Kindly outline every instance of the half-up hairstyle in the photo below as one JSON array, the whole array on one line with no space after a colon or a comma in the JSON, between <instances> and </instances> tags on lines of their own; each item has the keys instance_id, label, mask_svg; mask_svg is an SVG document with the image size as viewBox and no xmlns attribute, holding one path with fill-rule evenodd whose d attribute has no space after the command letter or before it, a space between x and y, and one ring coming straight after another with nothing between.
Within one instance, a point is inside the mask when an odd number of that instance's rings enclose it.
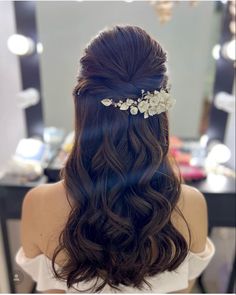
<instances>
[{"instance_id":1,"label":"half-up hairstyle","mask_svg":"<svg viewBox=\"0 0 236 295\"><path fill-rule=\"evenodd\" d=\"M145 279L163 272L174 270L184 261L189 249L187 242L171 221L171 213L176 209L181 190L181 179L174 170L168 155L169 139L168 117L166 112L144 119L142 114L132 115L127 111L122 111L117 108L102 106L101 99L111 98L116 102L130 98L138 100L142 90L149 91L167 89L166 63L166 55L161 46L142 29L135 26L116 26L109 30L105 30L95 37L85 50L85 54L80 61L81 66L76 87L73 93L75 108L75 138L73 148L62 171L62 176L67 194L73 202L68 220L60 236L59 245L55 251L52 262L56 278L66 280L68 288L75 287L80 291L100 292L106 284L117 289L122 285L142 289L145 283L151 287ZM55 269L55 259L61 251L67 255L67 260L60 270ZM81 291L79 282L94 281L93 287Z\"/></svg>"}]
</instances>

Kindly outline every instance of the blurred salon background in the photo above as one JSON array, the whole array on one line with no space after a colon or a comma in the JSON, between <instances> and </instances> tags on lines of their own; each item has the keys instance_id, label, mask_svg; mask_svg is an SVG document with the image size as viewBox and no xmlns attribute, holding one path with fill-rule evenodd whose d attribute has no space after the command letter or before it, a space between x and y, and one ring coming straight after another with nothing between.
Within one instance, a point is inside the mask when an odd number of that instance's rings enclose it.
<instances>
[{"instance_id":1,"label":"blurred salon background","mask_svg":"<svg viewBox=\"0 0 236 295\"><path fill-rule=\"evenodd\" d=\"M72 146L73 138L73 107L72 90L75 84L80 58L86 45L97 32L107 27L117 24L126 24L137 25L143 28L162 45L168 54L168 71L172 94L177 101L175 107L169 112L171 140L170 154L176 159L185 182L198 188L206 197L209 216L209 233L216 246L216 254L208 267L197 282L193 292L202 293L231 293L235 291L235 118L235 1L123 1L0 1L0 187L0 293L34 293L34 282L14 263L14 257L20 245L19 230L19 223L23 198L29 189L41 183L54 182L59 179L59 172Z\"/></svg>"}]
</instances>

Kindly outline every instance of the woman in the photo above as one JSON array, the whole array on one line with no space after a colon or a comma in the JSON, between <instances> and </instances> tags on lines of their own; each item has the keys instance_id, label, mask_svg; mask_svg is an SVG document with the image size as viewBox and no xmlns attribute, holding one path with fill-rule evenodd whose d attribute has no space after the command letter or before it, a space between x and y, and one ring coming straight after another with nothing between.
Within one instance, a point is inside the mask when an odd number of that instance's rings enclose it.
<instances>
[{"instance_id":1,"label":"woman","mask_svg":"<svg viewBox=\"0 0 236 295\"><path fill-rule=\"evenodd\" d=\"M167 87L166 64L166 54L158 43L139 27L131 26L117 26L112 29L101 32L88 46L82 59L78 82L73 93L75 108L75 138L73 148L62 172L62 180L54 184L42 185L30 191L24 199L22 218L22 248L18 251L16 260L37 282L37 289L46 292L142 292L164 293L189 291L195 280L207 265L214 254L214 247L207 235L207 209L205 199L199 191L182 183L170 162L168 154L169 138L167 110L174 104Z\"/></svg>"}]
</instances>

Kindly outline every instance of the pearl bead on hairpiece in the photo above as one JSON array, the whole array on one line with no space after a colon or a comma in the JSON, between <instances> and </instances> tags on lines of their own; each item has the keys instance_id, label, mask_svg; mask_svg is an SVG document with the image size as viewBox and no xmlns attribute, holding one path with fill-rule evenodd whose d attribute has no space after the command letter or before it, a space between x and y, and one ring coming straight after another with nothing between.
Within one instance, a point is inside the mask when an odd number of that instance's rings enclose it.
<instances>
[{"instance_id":1,"label":"pearl bead on hairpiece","mask_svg":"<svg viewBox=\"0 0 236 295\"><path fill-rule=\"evenodd\" d=\"M145 90L142 90L142 96L136 101L132 99L128 98L124 101L120 100L116 103L111 99L106 98L101 100L101 103L106 106L112 106L117 107L121 110L126 110L130 109L130 114L134 115L138 114L138 111L144 114L144 118L146 119L150 116L157 115L168 110L172 107L173 107L176 101L175 99L171 98L170 94L166 91L163 88L159 91L156 90L152 93L148 92L150 91L145 92Z\"/></svg>"}]
</instances>

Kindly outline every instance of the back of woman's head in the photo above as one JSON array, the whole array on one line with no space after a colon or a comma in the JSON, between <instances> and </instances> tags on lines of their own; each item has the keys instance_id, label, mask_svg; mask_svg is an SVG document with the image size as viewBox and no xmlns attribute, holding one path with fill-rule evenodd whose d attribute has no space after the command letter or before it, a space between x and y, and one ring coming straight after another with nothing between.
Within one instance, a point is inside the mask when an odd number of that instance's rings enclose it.
<instances>
[{"instance_id":1,"label":"back of woman's head","mask_svg":"<svg viewBox=\"0 0 236 295\"><path fill-rule=\"evenodd\" d=\"M120 284L133 287L142 288L146 278L164 271L176 269L187 255L187 244L184 238L173 226L170 218L180 196L180 181L173 171L168 158L169 139L167 114L164 112L144 119L143 114L132 115L128 110L124 111L114 107L105 107L100 101L106 97L116 102L131 99L138 100L142 90L153 92L154 90L167 89L166 65L166 54L158 43L139 27L131 26L117 26L109 30L105 30L95 37L85 50L85 54L81 59L81 67L77 84L74 90L75 116L75 139L73 147L62 173L66 190L73 203L70 215L60 237L60 243L54 254L53 264L60 251L67 253L67 259L62 269L54 272L57 277L66 280L69 287L85 280L101 279L92 290L99 291L107 284L115 288Z\"/></svg>"}]
</instances>

